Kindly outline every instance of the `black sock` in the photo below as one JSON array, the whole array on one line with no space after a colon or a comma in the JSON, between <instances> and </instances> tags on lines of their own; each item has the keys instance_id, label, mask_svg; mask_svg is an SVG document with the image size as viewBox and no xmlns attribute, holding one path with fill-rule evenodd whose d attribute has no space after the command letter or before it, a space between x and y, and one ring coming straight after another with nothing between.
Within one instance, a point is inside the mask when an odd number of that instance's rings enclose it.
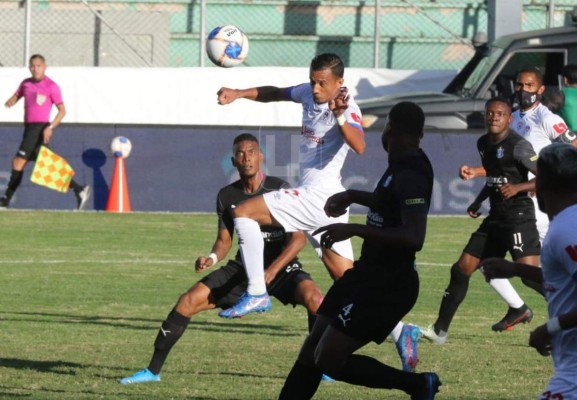
<instances>
[{"instance_id":1,"label":"black sock","mask_svg":"<svg viewBox=\"0 0 577 400\"><path fill-rule=\"evenodd\" d=\"M545 297L545 292L542 284L537 283L533 281L522 278L522 282L528 287L534 290L540 294L544 297Z\"/></svg>"},{"instance_id":2,"label":"black sock","mask_svg":"<svg viewBox=\"0 0 577 400\"><path fill-rule=\"evenodd\" d=\"M318 368L305 366L297 360L287 377L279 396L279 400L302 400L311 399L314 395L321 381L322 373Z\"/></svg>"},{"instance_id":3,"label":"black sock","mask_svg":"<svg viewBox=\"0 0 577 400\"><path fill-rule=\"evenodd\" d=\"M159 374L168 355L173 346L180 338L186 329L191 319L180 314L174 309L173 309L162 324L154 344L155 348L152 358L148 367L149 370L155 374Z\"/></svg>"},{"instance_id":4,"label":"black sock","mask_svg":"<svg viewBox=\"0 0 577 400\"><path fill-rule=\"evenodd\" d=\"M70 188L72 188L75 193L79 193L83 188L85 186L78 184L73 178L70 183Z\"/></svg>"},{"instance_id":5,"label":"black sock","mask_svg":"<svg viewBox=\"0 0 577 400\"><path fill-rule=\"evenodd\" d=\"M434 325L435 331L437 334L441 331L447 332L454 316L459 306L465 297L468 290L470 277L464 274L460 269L456 262L451 269L451 274L449 286L445 291L440 307L438 318Z\"/></svg>"},{"instance_id":6,"label":"black sock","mask_svg":"<svg viewBox=\"0 0 577 400\"><path fill-rule=\"evenodd\" d=\"M23 176L23 171L12 170L5 194L6 197L9 201L21 183Z\"/></svg>"},{"instance_id":7,"label":"black sock","mask_svg":"<svg viewBox=\"0 0 577 400\"><path fill-rule=\"evenodd\" d=\"M402 371L384 364L373 358L362 355L352 354L349 357L340 376L335 378L351 384L363 386L371 388L392 389L399 389L409 394L417 386L419 386L422 379L419 375Z\"/></svg>"}]
</instances>

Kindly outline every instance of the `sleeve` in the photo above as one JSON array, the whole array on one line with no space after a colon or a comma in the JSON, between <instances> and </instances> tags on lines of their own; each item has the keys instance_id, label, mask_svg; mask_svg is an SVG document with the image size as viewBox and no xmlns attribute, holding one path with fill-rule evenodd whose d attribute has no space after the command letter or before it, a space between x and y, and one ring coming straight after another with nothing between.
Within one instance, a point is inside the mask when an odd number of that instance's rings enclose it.
<instances>
[{"instance_id":1,"label":"sleeve","mask_svg":"<svg viewBox=\"0 0 577 400\"><path fill-rule=\"evenodd\" d=\"M234 230L234 224L232 216L231 217L230 212L226 207L222 200L223 194L221 190L217 196L216 210L218 218L218 229L227 229L232 239Z\"/></svg>"},{"instance_id":2,"label":"sleeve","mask_svg":"<svg viewBox=\"0 0 577 400\"><path fill-rule=\"evenodd\" d=\"M514 159L520 164L528 170L532 172L536 171L537 158L538 158L530 142L524 139L518 142L515 146L514 151Z\"/></svg>"},{"instance_id":3,"label":"sleeve","mask_svg":"<svg viewBox=\"0 0 577 400\"><path fill-rule=\"evenodd\" d=\"M396 174L395 179L398 184L397 188L397 192L400 208L411 213L428 213L430 200L430 188L431 184L428 177L428 173L422 169L415 169L413 166L408 168L404 168Z\"/></svg>"},{"instance_id":4,"label":"sleeve","mask_svg":"<svg viewBox=\"0 0 577 400\"><path fill-rule=\"evenodd\" d=\"M53 104L58 105L63 104L63 101L60 87L54 82L52 82L50 94Z\"/></svg>"},{"instance_id":5,"label":"sleeve","mask_svg":"<svg viewBox=\"0 0 577 400\"><path fill-rule=\"evenodd\" d=\"M24 91L23 86L24 88L24 82L26 81L22 81L18 87L15 93L14 94L18 99L22 97L24 95Z\"/></svg>"},{"instance_id":6,"label":"sleeve","mask_svg":"<svg viewBox=\"0 0 577 400\"><path fill-rule=\"evenodd\" d=\"M362 131L363 129L361 124L362 116L361 112L359 107L351 96L349 100L348 108L345 112L345 116L348 123L353 126L361 130Z\"/></svg>"},{"instance_id":7,"label":"sleeve","mask_svg":"<svg viewBox=\"0 0 577 400\"><path fill-rule=\"evenodd\" d=\"M299 85L290 87L287 88L287 97L291 99L294 102L298 103L302 103L304 98L305 90L311 86L308 84L304 84L304 83Z\"/></svg>"},{"instance_id":8,"label":"sleeve","mask_svg":"<svg viewBox=\"0 0 577 400\"><path fill-rule=\"evenodd\" d=\"M558 115L551 113L544 117L543 122L543 129L547 136L551 141L557 140L559 136L566 132L568 128L564 120Z\"/></svg>"}]
</instances>

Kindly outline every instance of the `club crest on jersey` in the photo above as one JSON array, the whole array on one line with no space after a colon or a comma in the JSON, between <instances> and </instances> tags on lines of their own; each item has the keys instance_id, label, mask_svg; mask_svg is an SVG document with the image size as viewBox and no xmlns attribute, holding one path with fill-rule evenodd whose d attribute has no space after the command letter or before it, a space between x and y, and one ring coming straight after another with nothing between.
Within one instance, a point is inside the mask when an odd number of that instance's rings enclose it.
<instances>
[{"instance_id":1,"label":"club crest on jersey","mask_svg":"<svg viewBox=\"0 0 577 400\"><path fill-rule=\"evenodd\" d=\"M504 154L504 149L500 146L497 150L496 156L498 159L503 158Z\"/></svg>"},{"instance_id":2,"label":"club crest on jersey","mask_svg":"<svg viewBox=\"0 0 577 400\"><path fill-rule=\"evenodd\" d=\"M392 180L393 176L391 175L389 176L385 179L385 180L383 184L383 187L388 187L390 183Z\"/></svg>"},{"instance_id":3,"label":"club crest on jersey","mask_svg":"<svg viewBox=\"0 0 577 400\"><path fill-rule=\"evenodd\" d=\"M42 106L45 102L47 98L47 96L42 94L37 94L36 97L36 101L37 105Z\"/></svg>"}]
</instances>

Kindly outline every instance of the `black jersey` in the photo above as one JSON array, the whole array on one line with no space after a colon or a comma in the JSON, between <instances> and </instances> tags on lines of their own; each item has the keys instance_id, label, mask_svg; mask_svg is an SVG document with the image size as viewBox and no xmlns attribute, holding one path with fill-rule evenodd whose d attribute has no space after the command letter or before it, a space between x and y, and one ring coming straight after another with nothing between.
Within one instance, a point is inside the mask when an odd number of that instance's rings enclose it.
<instances>
[{"instance_id":1,"label":"black jersey","mask_svg":"<svg viewBox=\"0 0 577 400\"><path fill-rule=\"evenodd\" d=\"M259 189L253 193L246 193L244 190L240 180L233 183L221 189L218 194L216 206L217 210L219 229L226 228L232 239L234 232L234 224L232 210L243 201L262 194L280 189L290 187L287 182L277 177L267 176L263 181ZM270 226L261 226L262 235L265 243L264 250L264 265L266 269L280 254L289 240L288 236L282 227ZM242 258L239 250L234 258L242 264Z\"/></svg>"},{"instance_id":2,"label":"black jersey","mask_svg":"<svg viewBox=\"0 0 577 400\"><path fill-rule=\"evenodd\" d=\"M490 208L490 215L512 219L519 217L526 218L534 218L534 205L527 192L521 192L506 201L501 194L499 187L507 183L516 184L529 181L528 173L536 169L537 156L531 144L513 130L509 130L507 136L498 143L491 143L489 133L480 137L477 143L478 150L482 160L482 164L486 172L486 186L491 189L489 194Z\"/></svg>"},{"instance_id":3,"label":"black jersey","mask_svg":"<svg viewBox=\"0 0 577 400\"><path fill-rule=\"evenodd\" d=\"M368 210L366 221L366 225L382 228L401 226L401 209L407 209L416 210L425 214L429 211L434 176L431 164L426 154L419 149L390 164L373 192L378 200L374 206ZM385 274L399 268L414 264L415 252L411 250L406 250L384 245L379 241L365 239L362 246L360 258L356 265L360 268L374 268L380 273Z\"/></svg>"}]
</instances>

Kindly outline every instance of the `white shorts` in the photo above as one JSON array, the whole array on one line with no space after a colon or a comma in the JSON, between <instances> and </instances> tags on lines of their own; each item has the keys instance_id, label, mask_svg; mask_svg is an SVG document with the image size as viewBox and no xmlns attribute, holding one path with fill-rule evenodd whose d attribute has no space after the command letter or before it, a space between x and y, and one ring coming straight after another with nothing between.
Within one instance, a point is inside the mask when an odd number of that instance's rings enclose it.
<instances>
[{"instance_id":1,"label":"white shorts","mask_svg":"<svg viewBox=\"0 0 577 400\"><path fill-rule=\"evenodd\" d=\"M547 233L549 225L549 220L548 216L539 209L537 200L535 195L532 198L535 206L536 223L541 243L542 244Z\"/></svg>"},{"instance_id":2,"label":"white shorts","mask_svg":"<svg viewBox=\"0 0 577 400\"><path fill-rule=\"evenodd\" d=\"M551 379L546 389L538 398L540 400L577 400L577 384L574 373L570 375L564 374L555 374Z\"/></svg>"},{"instance_id":3,"label":"white shorts","mask_svg":"<svg viewBox=\"0 0 577 400\"><path fill-rule=\"evenodd\" d=\"M339 217L335 218L329 217L325 214L324 207L328 198L332 195L340 191L344 191L344 187L339 190L320 190L309 186L287 189L282 189L264 194L263 198L271 214L283 227L288 232L302 231L306 233L318 255L320 247L319 243L320 239L320 235L312 236L312 232L321 227L335 223L348 223L349 215L349 211ZM341 256L353 261L354 260L351 239L335 243L331 249Z\"/></svg>"}]
</instances>

